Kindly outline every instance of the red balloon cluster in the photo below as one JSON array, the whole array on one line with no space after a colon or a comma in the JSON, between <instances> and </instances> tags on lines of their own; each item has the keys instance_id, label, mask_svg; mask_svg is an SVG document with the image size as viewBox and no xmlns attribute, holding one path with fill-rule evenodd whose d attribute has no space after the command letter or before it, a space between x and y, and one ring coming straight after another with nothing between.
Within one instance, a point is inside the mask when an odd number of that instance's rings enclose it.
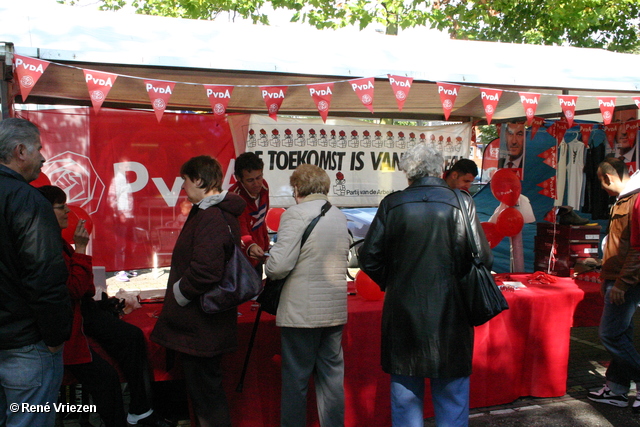
<instances>
[{"instance_id":1,"label":"red balloon cluster","mask_svg":"<svg viewBox=\"0 0 640 427\"><path fill-rule=\"evenodd\" d=\"M285 208L270 208L267 214L265 219L268 229L273 232L277 232L279 227L281 215L285 212Z\"/></svg>"},{"instance_id":2,"label":"red balloon cluster","mask_svg":"<svg viewBox=\"0 0 640 427\"><path fill-rule=\"evenodd\" d=\"M68 214L68 227L62 230L62 236L64 240L71 244L74 243L73 237L79 221L82 220L86 220L84 225L90 235L93 229L93 223L90 216L83 208L76 206L68 205L70 211Z\"/></svg>"},{"instance_id":3,"label":"red balloon cluster","mask_svg":"<svg viewBox=\"0 0 640 427\"><path fill-rule=\"evenodd\" d=\"M498 200L508 206L515 206L517 203L522 189L520 180L512 169L504 168L495 172L491 180L490 186L493 194Z\"/></svg>"},{"instance_id":4,"label":"red balloon cluster","mask_svg":"<svg viewBox=\"0 0 640 427\"><path fill-rule=\"evenodd\" d=\"M522 215L517 209L513 207L509 207L500 212L496 220L496 225L498 230L503 234L510 237L517 235L522 229L524 224L524 220Z\"/></svg>"},{"instance_id":5,"label":"red balloon cluster","mask_svg":"<svg viewBox=\"0 0 640 427\"><path fill-rule=\"evenodd\" d=\"M379 286L365 273L361 269L355 274L355 279L356 293L362 297L367 300L380 300L384 298L384 292L380 290Z\"/></svg>"}]
</instances>

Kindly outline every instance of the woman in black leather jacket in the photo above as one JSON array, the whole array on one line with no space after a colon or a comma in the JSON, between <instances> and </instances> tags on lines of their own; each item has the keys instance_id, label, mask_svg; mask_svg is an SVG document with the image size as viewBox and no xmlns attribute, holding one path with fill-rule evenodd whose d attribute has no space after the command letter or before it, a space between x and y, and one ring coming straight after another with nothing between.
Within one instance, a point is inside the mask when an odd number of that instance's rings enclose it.
<instances>
[{"instance_id":1,"label":"woman in black leather jacket","mask_svg":"<svg viewBox=\"0 0 640 427\"><path fill-rule=\"evenodd\" d=\"M471 257L461 209L455 194L441 177L443 156L430 145L418 144L404 154L399 166L405 171L409 184L405 190L391 194L383 199L359 253L360 267L386 292L382 320L382 369L391 375L392 422L394 426L423 426L422 406L424 391L424 378L430 378L437 425L468 426L469 392L469 377L471 373L473 346L473 331L462 303L459 279L468 271ZM493 258L475 211L473 200L466 192L460 192L471 219L476 241L480 243L481 259L491 268Z\"/></svg>"}]
</instances>

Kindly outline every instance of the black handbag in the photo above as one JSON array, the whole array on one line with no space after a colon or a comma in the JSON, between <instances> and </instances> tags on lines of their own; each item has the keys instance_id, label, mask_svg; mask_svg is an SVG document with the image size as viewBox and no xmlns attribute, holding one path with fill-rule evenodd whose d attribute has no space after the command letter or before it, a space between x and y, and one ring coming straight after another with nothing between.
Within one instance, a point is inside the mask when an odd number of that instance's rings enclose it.
<instances>
[{"instance_id":1,"label":"black handbag","mask_svg":"<svg viewBox=\"0 0 640 427\"><path fill-rule=\"evenodd\" d=\"M472 253L472 263L469 271L460 282L463 287L463 298L469 317L469 323L473 326L478 326L485 323L503 311L509 308L506 299L496 284L489 270L480 259L478 246L474 236L466 206L460 196L458 191L454 191L459 202L463 215L466 227L467 236Z\"/></svg>"},{"instance_id":2,"label":"black handbag","mask_svg":"<svg viewBox=\"0 0 640 427\"><path fill-rule=\"evenodd\" d=\"M271 279L267 278L264 288L256 300L260 305L261 310L273 315L276 315L282 289L288 276L280 279ZM305 230L302 237L300 247L302 247L313 229L321 217L331 208L331 204L327 201L323 206L320 214L312 220Z\"/></svg>"},{"instance_id":3,"label":"black handbag","mask_svg":"<svg viewBox=\"0 0 640 427\"><path fill-rule=\"evenodd\" d=\"M233 308L257 296L260 292L262 288L262 281L256 270L248 259L243 253L239 246L234 243L234 252L225 267L223 278L213 288L201 295L200 302L203 311L210 314L217 313Z\"/></svg>"}]
</instances>

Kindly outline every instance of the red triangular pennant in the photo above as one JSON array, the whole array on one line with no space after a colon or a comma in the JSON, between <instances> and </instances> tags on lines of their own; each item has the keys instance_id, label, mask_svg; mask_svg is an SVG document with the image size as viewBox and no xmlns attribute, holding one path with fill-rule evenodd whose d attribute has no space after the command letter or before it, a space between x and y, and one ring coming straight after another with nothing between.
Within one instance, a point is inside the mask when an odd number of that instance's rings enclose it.
<instances>
[{"instance_id":1,"label":"red triangular pennant","mask_svg":"<svg viewBox=\"0 0 640 427\"><path fill-rule=\"evenodd\" d=\"M167 81L144 80L145 86L147 91L154 111L159 123L168 104L176 83Z\"/></svg>"},{"instance_id":2,"label":"red triangular pennant","mask_svg":"<svg viewBox=\"0 0 640 427\"><path fill-rule=\"evenodd\" d=\"M396 98L397 104L400 111L402 110L404 103L408 96L414 78L401 76L392 75L388 74L388 77Z\"/></svg>"},{"instance_id":3,"label":"red triangular pennant","mask_svg":"<svg viewBox=\"0 0 640 427\"><path fill-rule=\"evenodd\" d=\"M640 120L635 120L633 121L629 121L625 122L625 125L628 138L629 142L634 143L632 142L636 141L636 137Z\"/></svg>"},{"instance_id":4,"label":"red triangular pennant","mask_svg":"<svg viewBox=\"0 0 640 427\"><path fill-rule=\"evenodd\" d=\"M544 158L543 163L544 163L555 169L557 169L557 145L555 145L550 148L539 154L538 153L538 157Z\"/></svg>"},{"instance_id":5,"label":"red triangular pennant","mask_svg":"<svg viewBox=\"0 0 640 427\"><path fill-rule=\"evenodd\" d=\"M266 105L269 115L273 120L277 120L277 114L281 106L286 94L287 86L260 86L262 96L265 101Z\"/></svg>"},{"instance_id":6,"label":"red triangular pennant","mask_svg":"<svg viewBox=\"0 0 640 427\"><path fill-rule=\"evenodd\" d=\"M557 218L557 213L558 208L554 206L549 212L545 215L544 220L553 223L555 223Z\"/></svg>"},{"instance_id":7,"label":"red triangular pennant","mask_svg":"<svg viewBox=\"0 0 640 427\"><path fill-rule=\"evenodd\" d=\"M616 97L597 97L599 106L603 117L603 122L605 125L610 124L613 117L613 113L615 108Z\"/></svg>"},{"instance_id":8,"label":"red triangular pennant","mask_svg":"<svg viewBox=\"0 0 640 427\"><path fill-rule=\"evenodd\" d=\"M604 125L604 129L605 135L611 149L615 149L615 140L618 130L618 129L621 124L620 122L614 122L616 123L612 123Z\"/></svg>"},{"instance_id":9,"label":"red triangular pennant","mask_svg":"<svg viewBox=\"0 0 640 427\"><path fill-rule=\"evenodd\" d=\"M594 124L580 124L580 130L582 138L583 144L588 148L589 144L590 135L593 129Z\"/></svg>"},{"instance_id":10,"label":"red triangular pennant","mask_svg":"<svg viewBox=\"0 0 640 427\"><path fill-rule=\"evenodd\" d=\"M556 138L558 145L562 142L565 134L569 127L566 120L562 119L557 121L548 128L547 131L550 135Z\"/></svg>"},{"instance_id":11,"label":"red triangular pennant","mask_svg":"<svg viewBox=\"0 0 640 427\"><path fill-rule=\"evenodd\" d=\"M640 97L635 97L631 98L633 99L638 109L639 107L640 109Z\"/></svg>"},{"instance_id":12,"label":"red triangular pennant","mask_svg":"<svg viewBox=\"0 0 640 427\"><path fill-rule=\"evenodd\" d=\"M447 121L454 106L459 91L460 85L445 83L437 82L438 87L438 91L442 105L445 118Z\"/></svg>"},{"instance_id":13,"label":"red triangular pennant","mask_svg":"<svg viewBox=\"0 0 640 427\"><path fill-rule=\"evenodd\" d=\"M206 94L211 106L214 117L217 121L224 119L226 112L234 87L235 86L219 85L203 85L206 91Z\"/></svg>"},{"instance_id":14,"label":"red triangular pennant","mask_svg":"<svg viewBox=\"0 0 640 427\"><path fill-rule=\"evenodd\" d=\"M558 95L559 102L563 113L566 119L568 124L568 128L572 128L575 115L575 111L577 103L578 96L566 95Z\"/></svg>"},{"instance_id":15,"label":"red triangular pennant","mask_svg":"<svg viewBox=\"0 0 640 427\"><path fill-rule=\"evenodd\" d=\"M495 89L491 89L481 88L481 98L483 102L485 114L487 119L487 123L490 124L494 113L495 113L498 102L502 93L502 90Z\"/></svg>"},{"instance_id":16,"label":"red triangular pennant","mask_svg":"<svg viewBox=\"0 0 640 427\"><path fill-rule=\"evenodd\" d=\"M374 85L374 77L369 77L371 78L366 78L350 80L350 83L352 88L360 99L363 105L367 108L373 113Z\"/></svg>"},{"instance_id":17,"label":"red triangular pennant","mask_svg":"<svg viewBox=\"0 0 640 427\"><path fill-rule=\"evenodd\" d=\"M86 81L91 101L95 112L98 113L103 103L116 80L118 75L114 74L91 70L84 69L85 81Z\"/></svg>"},{"instance_id":18,"label":"red triangular pennant","mask_svg":"<svg viewBox=\"0 0 640 427\"><path fill-rule=\"evenodd\" d=\"M530 127L534 118L535 114L541 94L537 93L523 92L519 92L520 98L525 111L525 115L527 118L526 125Z\"/></svg>"},{"instance_id":19,"label":"red triangular pennant","mask_svg":"<svg viewBox=\"0 0 640 427\"><path fill-rule=\"evenodd\" d=\"M536 185L543 188L538 193L556 200L557 189L557 185L556 176L550 178Z\"/></svg>"},{"instance_id":20,"label":"red triangular pennant","mask_svg":"<svg viewBox=\"0 0 640 427\"><path fill-rule=\"evenodd\" d=\"M325 123L327 119L333 92L334 83L323 83L319 84L310 84L306 86L309 88L310 94L315 103L319 113Z\"/></svg>"},{"instance_id":21,"label":"red triangular pennant","mask_svg":"<svg viewBox=\"0 0 640 427\"><path fill-rule=\"evenodd\" d=\"M31 91L50 63L49 62L29 57L14 54L14 65L15 73L18 79L20 89L22 98L22 102L26 102L26 99Z\"/></svg>"},{"instance_id":22,"label":"red triangular pennant","mask_svg":"<svg viewBox=\"0 0 640 427\"><path fill-rule=\"evenodd\" d=\"M534 117L534 118L531 123L531 139L533 140L534 137L540 127L544 125L544 123L545 119L540 117Z\"/></svg>"}]
</instances>

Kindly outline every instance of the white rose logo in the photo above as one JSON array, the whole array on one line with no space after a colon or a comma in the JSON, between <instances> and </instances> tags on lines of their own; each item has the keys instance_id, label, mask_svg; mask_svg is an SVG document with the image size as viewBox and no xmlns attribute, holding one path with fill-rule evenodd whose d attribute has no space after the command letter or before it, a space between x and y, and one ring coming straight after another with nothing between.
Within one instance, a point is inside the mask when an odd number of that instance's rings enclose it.
<instances>
[{"instance_id":1,"label":"white rose logo","mask_svg":"<svg viewBox=\"0 0 640 427\"><path fill-rule=\"evenodd\" d=\"M279 109L277 104L275 103L271 103L273 104L270 104L268 109L269 113L276 113L278 110Z\"/></svg>"},{"instance_id":2,"label":"white rose logo","mask_svg":"<svg viewBox=\"0 0 640 427\"><path fill-rule=\"evenodd\" d=\"M323 100L319 102L318 103L318 107L319 111L327 111L329 108L329 103Z\"/></svg>"},{"instance_id":3,"label":"white rose logo","mask_svg":"<svg viewBox=\"0 0 640 427\"><path fill-rule=\"evenodd\" d=\"M221 115L225 113L225 109L224 105L220 103L216 103L213 110L214 114L219 115Z\"/></svg>"},{"instance_id":4,"label":"white rose logo","mask_svg":"<svg viewBox=\"0 0 640 427\"><path fill-rule=\"evenodd\" d=\"M24 76L20 79L20 83L23 87L28 88L34 86L35 82L32 76L28 75L25 76Z\"/></svg>"},{"instance_id":5,"label":"white rose logo","mask_svg":"<svg viewBox=\"0 0 640 427\"><path fill-rule=\"evenodd\" d=\"M103 101L105 98L104 92L100 90L95 90L91 92L91 99L94 101Z\"/></svg>"},{"instance_id":6,"label":"white rose logo","mask_svg":"<svg viewBox=\"0 0 640 427\"><path fill-rule=\"evenodd\" d=\"M491 105L487 105L485 108L486 115L487 114L492 114L494 111L494 107Z\"/></svg>"},{"instance_id":7,"label":"white rose logo","mask_svg":"<svg viewBox=\"0 0 640 427\"><path fill-rule=\"evenodd\" d=\"M453 108L453 104L451 100L450 99L446 99L443 104L443 107L448 110L451 110Z\"/></svg>"},{"instance_id":8,"label":"white rose logo","mask_svg":"<svg viewBox=\"0 0 640 427\"><path fill-rule=\"evenodd\" d=\"M400 90L396 92L396 98L401 101L405 100L407 96L405 92L401 90Z\"/></svg>"},{"instance_id":9,"label":"white rose logo","mask_svg":"<svg viewBox=\"0 0 640 427\"><path fill-rule=\"evenodd\" d=\"M603 115L604 119L608 121L611 120L612 116L610 111L605 111Z\"/></svg>"},{"instance_id":10,"label":"white rose logo","mask_svg":"<svg viewBox=\"0 0 640 427\"><path fill-rule=\"evenodd\" d=\"M568 111L565 111L565 117L569 119L570 119L574 117L574 113L570 110L566 110Z\"/></svg>"},{"instance_id":11,"label":"white rose logo","mask_svg":"<svg viewBox=\"0 0 640 427\"><path fill-rule=\"evenodd\" d=\"M67 202L72 205L79 205L90 214L95 213L98 209L105 190L105 186L103 182L96 172L89 158L83 155L69 151L67 151L53 157L46 162L42 170L49 178L52 184L57 186L63 189L67 195Z\"/></svg>"},{"instance_id":12,"label":"white rose logo","mask_svg":"<svg viewBox=\"0 0 640 427\"><path fill-rule=\"evenodd\" d=\"M366 94L362 96L361 100L364 105L370 105L372 102L372 98L370 95Z\"/></svg>"},{"instance_id":13,"label":"white rose logo","mask_svg":"<svg viewBox=\"0 0 640 427\"><path fill-rule=\"evenodd\" d=\"M153 104L153 108L156 110L163 110L166 108L166 104L164 100L160 98L158 98L154 100Z\"/></svg>"}]
</instances>

